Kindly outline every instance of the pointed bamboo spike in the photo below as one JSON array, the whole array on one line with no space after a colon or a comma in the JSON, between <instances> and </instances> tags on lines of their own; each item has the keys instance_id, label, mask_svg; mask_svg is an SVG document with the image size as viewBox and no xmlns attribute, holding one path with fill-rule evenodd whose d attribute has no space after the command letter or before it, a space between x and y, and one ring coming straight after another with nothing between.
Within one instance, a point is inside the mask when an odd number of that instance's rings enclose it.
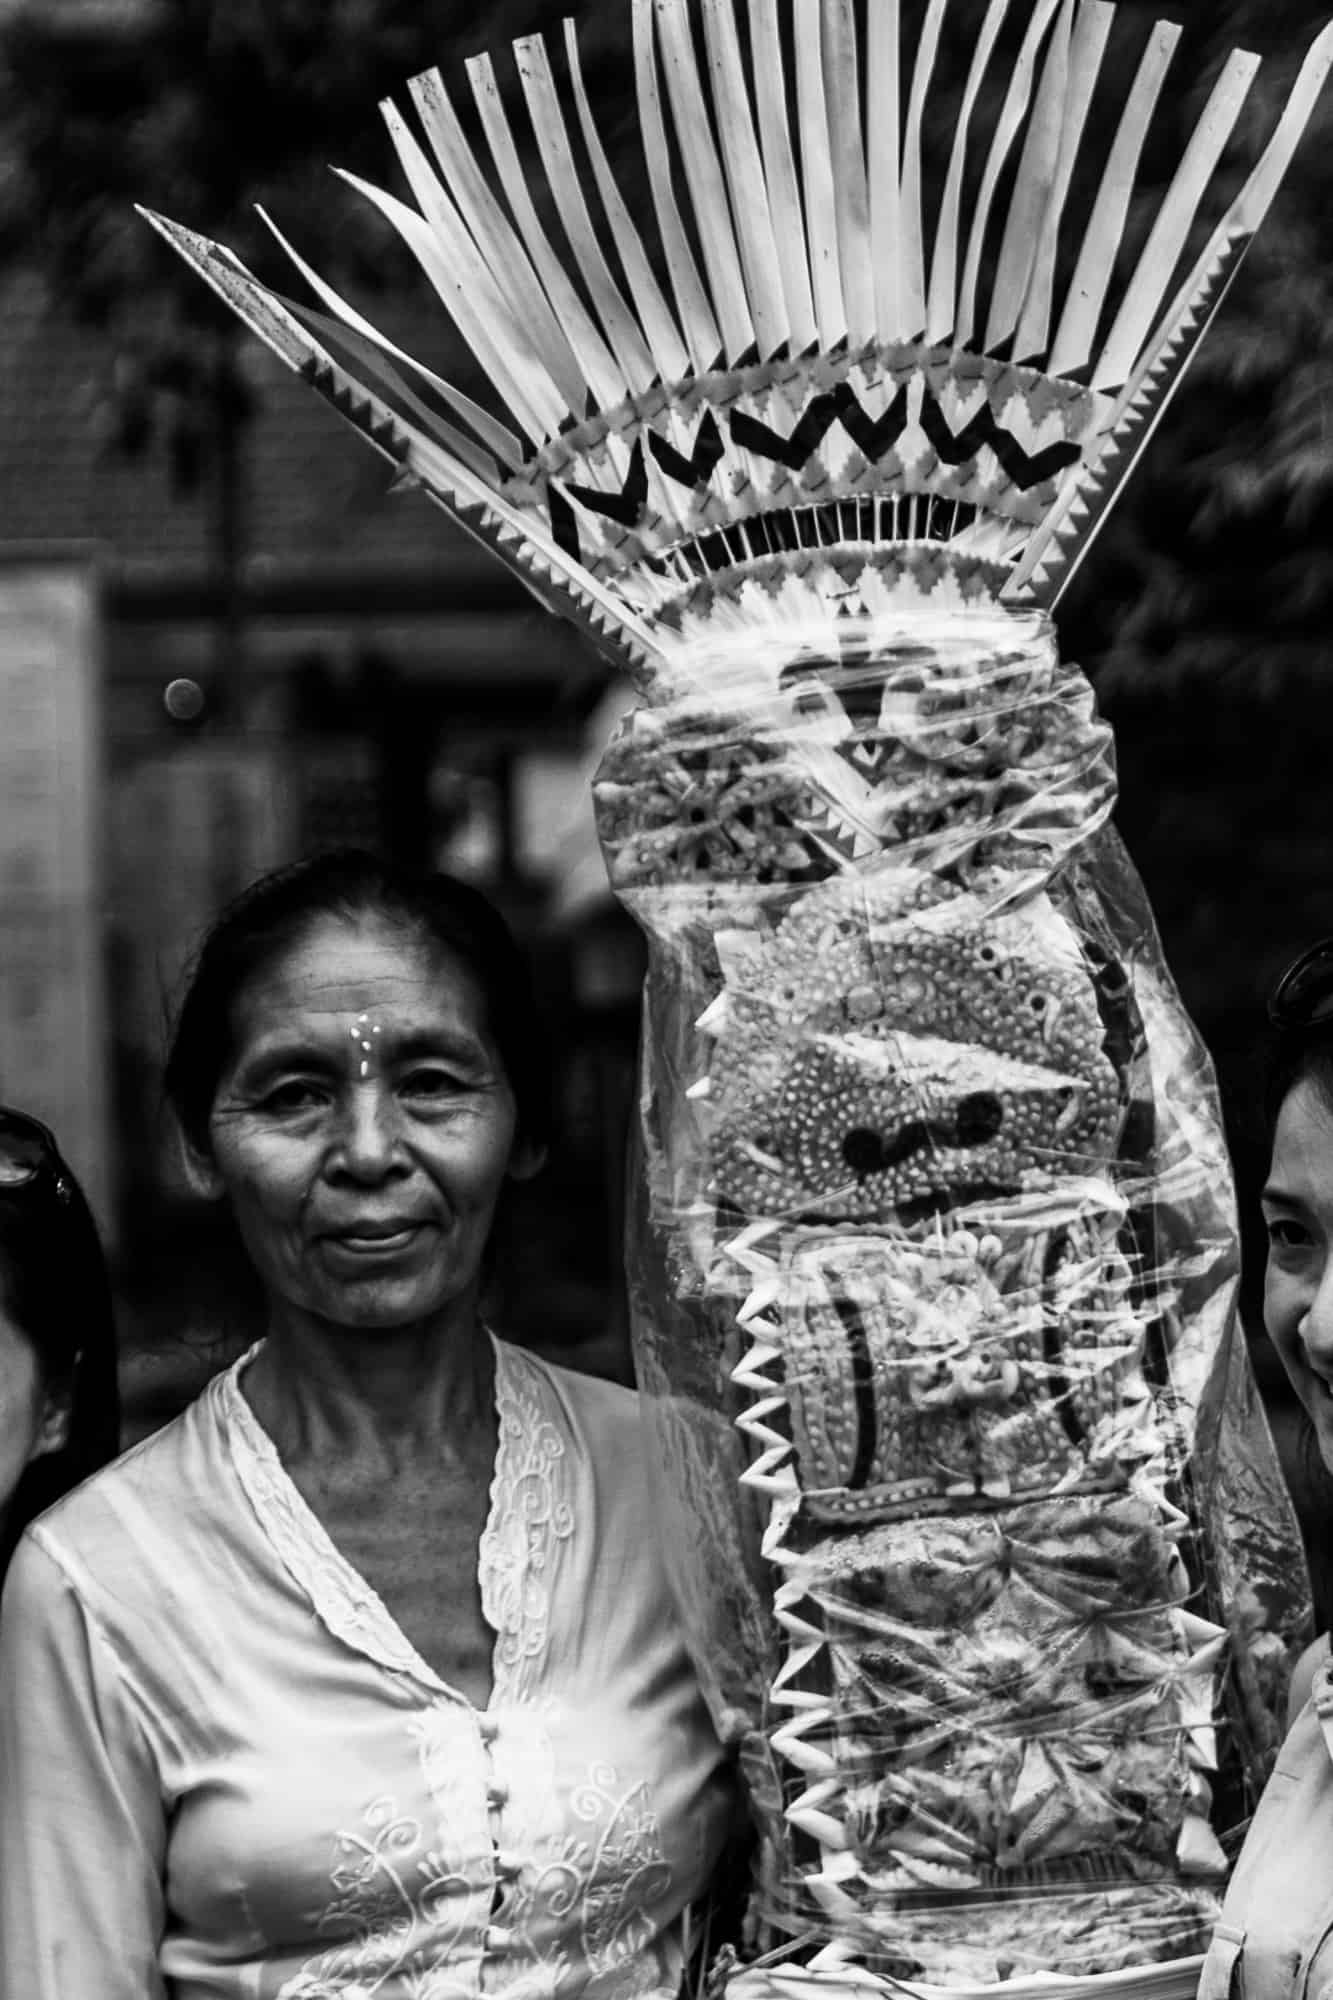
<instances>
[{"instance_id":1,"label":"pointed bamboo spike","mask_svg":"<svg viewBox=\"0 0 1333 2000\"><path fill-rule=\"evenodd\" d=\"M975 324L978 282L984 245L996 189L1007 158L1030 100L1039 52L1059 0L1036 0L1011 75L1003 106L997 120L973 212L954 333L955 344L966 345L972 340Z\"/></svg>"},{"instance_id":2,"label":"pointed bamboo spike","mask_svg":"<svg viewBox=\"0 0 1333 2000\"><path fill-rule=\"evenodd\" d=\"M867 11L867 169L872 265L875 280L877 328L881 341L890 342L903 338L899 263L900 253L900 109L899 0L877 0Z\"/></svg>"},{"instance_id":3,"label":"pointed bamboo spike","mask_svg":"<svg viewBox=\"0 0 1333 2000\"><path fill-rule=\"evenodd\" d=\"M708 373L720 363L724 342L704 288L683 226L672 185L673 167L665 129L657 75L652 0L632 0L632 20L639 119L659 232L681 324L696 374Z\"/></svg>"},{"instance_id":4,"label":"pointed bamboo spike","mask_svg":"<svg viewBox=\"0 0 1333 2000\"><path fill-rule=\"evenodd\" d=\"M878 329L870 233L870 221L856 23L851 0L824 0L823 41L824 88L833 174L841 277L848 339L854 350L873 340Z\"/></svg>"},{"instance_id":5,"label":"pointed bamboo spike","mask_svg":"<svg viewBox=\"0 0 1333 2000\"><path fill-rule=\"evenodd\" d=\"M553 249L537 214L519 159L490 58L483 53L464 64L487 143L516 226L558 319L566 330L593 389L595 402L603 409L613 408L625 393L625 377Z\"/></svg>"},{"instance_id":6,"label":"pointed bamboo spike","mask_svg":"<svg viewBox=\"0 0 1333 2000\"><path fill-rule=\"evenodd\" d=\"M774 1305L781 1302L783 1295L783 1286L778 1276L765 1276L752 1289L736 1314L737 1324L746 1325Z\"/></svg>"},{"instance_id":7,"label":"pointed bamboo spike","mask_svg":"<svg viewBox=\"0 0 1333 2000\"><path fill-rule=\"evenodd\" d=\"M761 1557L778 1568L788 1559L784 1541L799 1495L795 1501L789 1493L769 1495L770 1507L769 1517L761 1538ZM743 1474L739 1483L745 1483Z\"/></svg>"},{"instance_id":8,"label":"pointed bamboo spike","mask_svg":"<svg viewBox=\"0 0 1333 2000\"><path fill-rule=\"evenodd\" d=\"M926 340L931 344L944 341L953 333L956 315L959 242L959 215L969 129L981 83L1010 0L989 0L975 48L961 104L933 243L926 317Z\"/></svg>"},{"instance_id":9,"label":"pointed bamboo spike","mask_svg":"<svg viewBox=\"0 0 1333 2000\"><path fill-rule=\"evenodd\" d=\"M840 1772L838 1778L825 1778L821 1784L809 1784L801 1796L792 1802L797 1806L804 1806L809 1810L818 1810L823 1806L829 1806L847 1790L847 1781ZM825 1697L825 1715L831 1725L838 1721L829 1703L829 1698Z\"/></svg>"},{"instance_id":10,"label":"pointed bamboo spike","mask_svg":"<svg viewBox=\"0 0 1333 2000\"><path fill-rule=\"evenodd\" d=\"M824 1648L824 1634L817 1633L814 1642L790 1652L777 1673L773 1682L773 1687L782 1687L808 1669ZM794 1722L790 1726L794 1733L801 1725ZM822 1706L827 1710L827 1696L822 1700Z\"/></svg>"},{"instance_id":11,"label":"pointed bamboo spike","mask_svg":"<svg viewBox=\"0 0 1333 2000\"><path fill-rule=\"evenodd\" d=\"M772 1500L782 1499L790 1492L795 1482L789 1468L780 1472L772 1471L762 1461L739 1475L738 1483Z\"/></svg>"},{"instance_id":12,"label":"pointed bamboo spike","mask_svg":"<svg viewBox=\"0 0 1333 2000\"><path fill-rule=\"evenodd\" d=\"M838 246L836 202L823 74L820 0L791 0L796 52L797 105L807 246L819 341L824 348L832 349L848 335Z\"/></svg>"},{"instance_id":13,"label":"pointed bamboo spike","mask_svg":"<svg viewBox=\"0 0 1333 2000\"><path fill-rule=\"evenodd\" d=\"M738 1418L737 1422L743 1422L751 1435L765 1434L775 1444L786 1447L789 1441L779 1433L767 1429L767 1420L774 1415L785 1414L788 1408L787 1395L779 1393L767 1397L754 1404Z\"/></svg>"},{"instance_id":14,"label":"pointed bamboo spike","mask_svg":"<svg viewBox=\"0 0 1333 2000\"><path fill-rule=\"evenodd\" d=\"M749 12L752 68L761 151L787 315L790 353L803 353L819 337L811 288L806 230L795 166L787 108L786 80L775 0L750 0Z\"/></svg>"},{"instance_id":15,"label":"pointed bamboo spike","mask_svg":"<svg viewBox=\"0 0 1333 2000\"><path fill-rule=\"evenodd\" d=\"M763 1372L782 1359L782 1350L770 1342L756 1341L753 1346L729 1373L729 1379L739 1386L753 1385L765 1394L777 1393L782 1387L782 1380L770 1378Z\"/></svg>"},{"instance_id":16,"label":"pointed bamboo spike","mask_svg":"<svg viewBox=\"0 0 1333 2000\"><path fill-rule=\"evenodd\" d=\"M539 445L557 433L567 408L520 331L510 323L499 296L460 225L447 239L403 202L341 168L338 175L381 211L403 237L496 389L529 437Z\"/></svg>"},{"instance_id":17,"label":"pointed bamboo spike","mask_svg":"<svg viewBox=\"0 0 1333 2000\"><path fill-rule=\"evenodd\" d=\"M759 358L767 361L789 342L791 333L778 249L769 208L766 182L749 101L732 0L703 0L703 20L715 111Z\"/></svg>"},{"instance_id":18,"label":"pointed bamboo spike","mask_svg":"<svg viewBox=\"0 0 1333 2000\"><path fill-rule=\"evenodd\" d=\"M755 343L755 333L731 223L722 172L713 144L687 7L687 0L654 0L654 10L679 151L691 195L694 217L728 362L735 366Z\"/></svg>"},{"instance_id":19,"label":"pointed bamboo spike","mask_svg":"<svg viewBox=\"0 0 1333 2000\"><path fill-rule=\"evenodd\" d=\"M528 328L574 415L583 415L592 383L546 295L526 251L483 176L461 128L438 69L411 78L408 88L424 133L454 203L516 320Z\"/></svg>"},{"instance_id":20,"label":"pointed bamboo spike","mask_svg":"<svg viewBox=\"0 0 1333 2000\"><path fill-rule=\"evenodd\" d=\"M1115 264L1142 150L1163 83L1182 30L1176 23L1158 22L1153 29L1124 108L1086 231L1047 366L1054 376L1082 369L1088 361Z\"/></svg>"},{"instance_id":21,"label":"pointed bamboo spike","mask_svg":"<svg viewBox=\"0 0 1333 2000\"><path fill-rule=\"evenodd\" d=\"M994 352L1014 335L1056 175L1068 79L1073 0L1063 0L1047 50L1009 205L983 343L986 352Z\"/></svg>"},{"instance_id":22,"label":"pointed bamboo spike","mask_svg":"<svg viewBox=\"0 0 1333 2000\"><path fill-rule=\"evenodd\" d=\"M568 65L583 137L620 258L659 376L665 382L675 382L688 371L689 358L684 339L658 284L642 242L611 169L594 120L582 76L575 24L569 17L564 22Z\"/></svg>"},{"instance_id":23,"label":"pointed bamboo spike","mask_svg":"<svg viewBox=\"0 0 1333 2000\"><path fill-rule=\"evenodd\" d=\"M1084 0L1077 17L1070 48L1065 101L1054 180L1046 205L1022 307L1013 350L1015 361L1033 363L1045 355L1049 340L1060 227L1073 172L1114 15L1114 6L1107 0Z\"/></svg>"},{"instance_id":24,"label":"pointed bamboo spike","mask_svg":"<svg viewBox=\"0 0 1333 2000\"><path fill-rule=\"evenodd\" d=\"M926 292L922 195L921 133L928 88L935 61L947 0L929 0L917 47L904 136L901 177L900 212L901 243L899 269L901 338L916 339L924 333L926 320Z\"/></svg>"},{"instance_id":25,"label":"pointed bamboo spike","mask_svg":"<svg viewBox=\"0 0 1333 2000\"><path fill-rule=\"evenodd\" d=\"M797 1769L814 1777L825 1778L837 1775L837 1760L828 1752L805 1741L793 1731L779 1727L770 1738L773 1750Z\"/></svg>"},{"instance_id":26,"label":"pointed bamboo spike","mask_svg":"<svg viewBox=\"0 0 1333 2000\"><path fill-rule=\"evenodd\" d=\"M729 1374L729 1379L735 1386L753 1391L758 1395L769 1395L780 1391L783 1385L780 1378L774 1378L765 1373L761 1365L738 1364Z\"/></svg>"},{"instance_id":27,"label":"pointed bamboo spike","mask_svg":"<svg viewBox=\"0 0 1333 2000\"><path fill-rule=\"evenodd\" d=\"M1235 50L1220 74L1160 209L1112 328L1094 366L1092 385L1095 389L1119 389L1131 374L1176 267L1192 223L1260 65L1258 56Z\"/></svg>"},{"instance_id":28,"label":"pointed bamboo spike","mask_svg":"<svg viewBox=\"0 0 1333 2000\"><path fill-rule=\"evenodd\" d=\"M850 1836L846 1829L828 1815L817 1811L804 1811L797 1804L785 1808L785 1816L790 1824L827 1848L850 1848Z\"/></svg>"},{"instance_id":29,"label":"pointed bamboo spike","mask_svg":"<svg viewBox=\"0 0 1333 2000\"><path fill-rule=\"evenodd\" d=\"M772 1685L769 1698L774 1707L792 1711L799 1714L814 1711L827 1713L827 1695L807 1690L780 1688L776 1680Z\"/></svg>"},{"instance_id":30,"label":"pointed bamboo spike","mask_svg":"<svg viewBox=\"0 0 1333 2000\"><path fill-rule=\"evenodd\" d=\"M459 413L501 464L516 472L523 464L523 448L518 437L445 380L387 340L375 327L327 284L300 255L264 208L260 207L256 211L282 249L321 301L351 330L372 341L388 355L410 367Z\"/></svg>"},{"instance_id":31,"label":"pointed bamboo spike","mask_svg":"<svg viewBox=\"0 0 1333 2000\"><path fill-rule=\"evenodd\" d=\"M561 222L599 319L632 396L642 394L655 379L656 369L636 319L629 309L611 273L593 227L569 143L567 130L542 37L533 35L514 42L514 57L540 154Z\"/></svg>"}]
</instances>

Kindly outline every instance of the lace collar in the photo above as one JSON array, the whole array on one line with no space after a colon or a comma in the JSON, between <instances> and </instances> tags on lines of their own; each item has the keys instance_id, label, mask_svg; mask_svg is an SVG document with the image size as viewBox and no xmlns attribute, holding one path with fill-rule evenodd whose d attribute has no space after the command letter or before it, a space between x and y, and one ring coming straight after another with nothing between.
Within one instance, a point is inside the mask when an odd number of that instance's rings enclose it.
<instances>
[{"instance_id":1,"label":"lace collar","mask_svg":"<svg viewBox=\"0 0 1333 2000\"><path fill-rule=\"evenodd\" d=\"M498 1438L486 1523L479 1543L478 1574L484 1616L494 1632L491 1707L529 1698L549 1640L554 1553L575 1528L562 1401L544 1362L492 1336ZM211 1383L208 1393L242 1486L270 1546L332 1634L394 1674L407 1674L440 1694L462 1700L419 1655L376 1592L335 1545L285 1469L275 1444L254 1414L240 1386L240 1375L263 1346L261 1339Z\"/></svg>"}]
</instances>

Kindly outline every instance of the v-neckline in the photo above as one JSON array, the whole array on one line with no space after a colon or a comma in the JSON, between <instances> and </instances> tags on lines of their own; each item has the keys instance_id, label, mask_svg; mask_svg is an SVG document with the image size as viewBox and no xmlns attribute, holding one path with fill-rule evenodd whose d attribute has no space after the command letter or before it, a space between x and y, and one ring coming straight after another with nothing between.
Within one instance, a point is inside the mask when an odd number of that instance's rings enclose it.
<instances>
[{"instance_id":1,"label":"v-neckline","mask_svg":"<svg viewBox=\"0 0 1333 2000\"><path fill-rule=\"evenodd\" d=\"M338 1546L285 1467L275 1441L257 1417L241 1386L241 1377L266 1343L260 1338L215 1381L235 1466L263 1531L277 1555L332 1634L393 1673L408 1673L437 1693L482 1715L494 1708L504 1674L503 1625L492 1616L494 1592L487 1585L495 1566L492 1552L503 1538L504 1463L512 1396L509 1349L487 1328L493 1359L492 1391L496 1441L489 1482L487 1514L478 1546L478 1573L483 1617L491 1635L490 1693L480 1705L443 1678L420 1654L375 1588Z\"/></svg>"}]
</instances>

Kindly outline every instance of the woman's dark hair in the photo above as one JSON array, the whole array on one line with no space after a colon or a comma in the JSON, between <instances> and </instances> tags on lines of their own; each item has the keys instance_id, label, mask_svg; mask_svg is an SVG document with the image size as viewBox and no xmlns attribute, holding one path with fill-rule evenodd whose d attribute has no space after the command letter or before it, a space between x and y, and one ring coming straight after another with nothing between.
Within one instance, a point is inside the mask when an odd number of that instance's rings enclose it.
<instances>
[{"instance_id":1,"label":"woman's dark hair","mask_svg":"<svg viewBox=\"0 0 1333 2000\"><path fill-rule=\"evenodd\" d=\"M57 1159L35 1182L12 1189L0 1187L0 1305L34 1350L46 1390L70 1395L70 1428L64 1447L35 1460L23 1471L0 1529L0 1576L22 1531L32 1519L117 1454L120 1430L116 1336L109 1279L97 1229L87 1202L67 1166Z\"/></svg>"},{"instance_id":2,"label":"woman's dark hair","mask_svg":"<svg viewBox=\"0 0 1333 2000\"><path fill-rule=\"evenodd\" d=\"M1274 1033L1267 1051L1264 1076L1263 1106L1266 1135L1271 1149L1282 1107L1290 1092L1300 1083L1308 1080L1329 1110L1333 1113L1333 1020L1306 1027L1281 1028Z\"/></svg>"},{"instance_id":3,"label":"woman's dark hair","mask_svg":"<svg viewBox=\"0 0 1333 2000\"><path fill-rule=\"evenodd\" d=\"M357 848L330 850L259 878L225 909L208 932L193 965L175 1025L164 1076L165 1093L190 1144L202 1154L208 1151L209 1121L219 1082L232 1052L237 1004L249 982L288 952L324 920L384 919L426 944L456 957L478 984L491 1032L513 1092L520 1136L539 1147L548 1144L552 1120L552 1081L545 1036L526 963L502 915L480 891L445 873L418 873Z\"/></svg>"}]
</instances>

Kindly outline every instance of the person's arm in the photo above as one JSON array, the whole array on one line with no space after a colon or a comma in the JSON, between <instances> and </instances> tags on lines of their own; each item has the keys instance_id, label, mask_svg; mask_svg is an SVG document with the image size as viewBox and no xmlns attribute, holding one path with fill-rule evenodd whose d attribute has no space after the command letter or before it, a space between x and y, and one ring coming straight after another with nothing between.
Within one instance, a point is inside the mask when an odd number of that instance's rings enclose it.
<instances>
[{"instance_id":1,"label":"person's arm","mask_svg":"<svg viewBox=\"0 0 1333 2000\"><path fill-rule=\"evenodd\" d=\"M32 2000L166 2000L158 1953L163 1921L164 1812L154 1763L130 1705L111 1648L58 1563L30 1532L14 1554L0 1612L0 1994Z\"/></svg>"}]
</instances>

